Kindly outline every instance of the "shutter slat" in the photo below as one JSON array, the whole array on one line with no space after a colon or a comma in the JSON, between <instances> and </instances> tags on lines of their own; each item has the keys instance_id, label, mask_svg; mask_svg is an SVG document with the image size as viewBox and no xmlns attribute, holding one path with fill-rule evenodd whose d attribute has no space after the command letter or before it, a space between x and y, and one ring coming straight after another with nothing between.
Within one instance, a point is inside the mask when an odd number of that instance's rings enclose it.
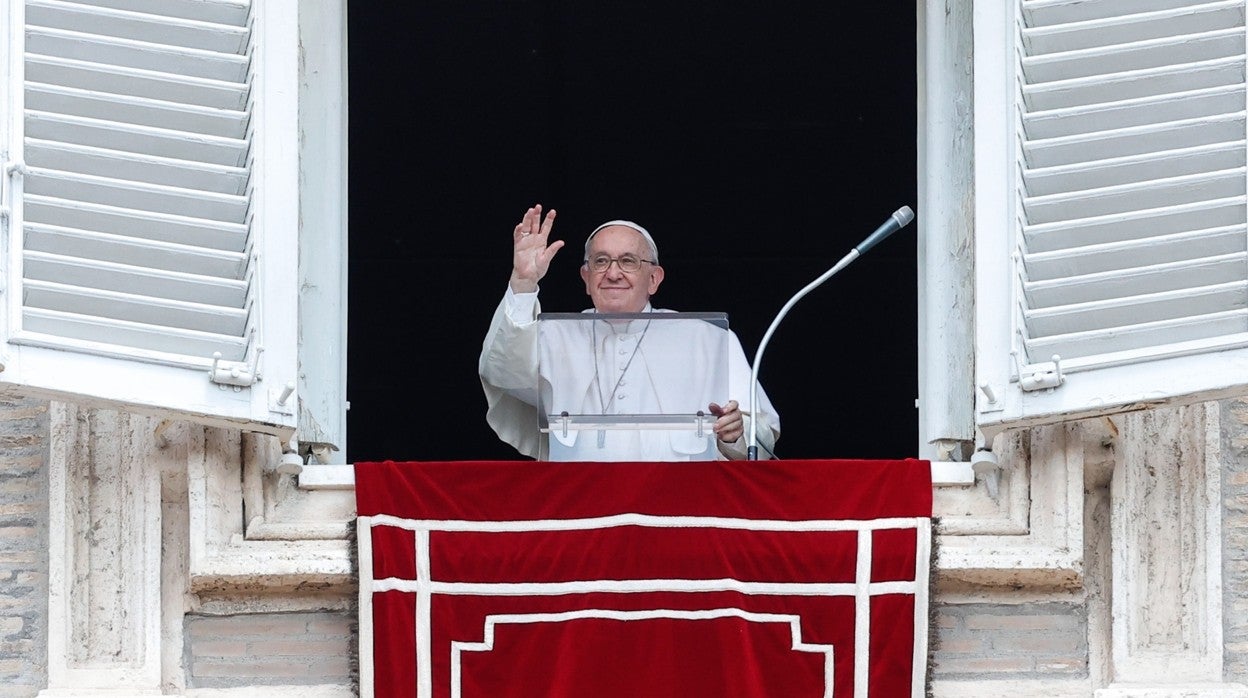
<instances>
[{"instance_id":1,"label":"shutter slat","mask_svg":"<svg viewBox=\"0 0 1248 698\"><path fill-rule=\"evenodd\" d=\"M1040 140L1096 131L1111 123L1120 128L1186 120L1243 111L1245 103L1245 92L1242 83L1171 94L1164 94L1109 103L1101 103L1028 113L1024 117L1024 132L1029 140Z\"/></svg>"},{"instance_id":2,"label":"shutter slat","mask_svg":"<svg viewBox=\"0 0 1248 698\"><path fill-rule=\"evenodd\" d=\"M237 223L244 223L248 207L247 197L192 190L96 176L70 173L31 167L26 171L24 187L33 195L50 195L72 188L79 201L161 213L185 215L198 218Z\"/></svg>"},{"instance_id":3,"label":"shutter slat","mask_svg":"<svg viewBox=\"0 0 1248 698\"><path fill-rule=\"evenodd\" d=\"M41 252L68 257L76 257L211 277L241 280L245 278L247 259L241 252L231 252L124 236L58 227L28 222L24 227L26 250Z\"/></svg>"},{"instance_id":4,"label":"shutter slat","mask_svg":"<svg viewBox=\"0 0 1248 698\"><path fill-rule=\"evenodd\" d=\"M26 163L33 167L106 177L111 176L128 180L224 194L241 195L245 193L248 174L245 168L213 165L206 163L139 155L114 150L44 140L28 139L25 143Z\"/></svg>"},{"instance_id":5,"label":"shutter slat","mask_svg":"<svg viewBox=\"0 0 1248 698\"><path fill-rule=\"evenodd\" d=\"M33 112L47 112L98 120L131 124L233 139L242 139L246 136L247 113L164 101L127 95L110 94L76 88L38 83L28 83L26 87L26 108Z\"/></svg>"},{"instance_id":6,"label":"shutter slat","mask_svg":"<svg viewBox=\"0 0 1248 698\"><path fill-rule=\"evenodd\" d=\"M1107 129L1049 139L1025 141L1023 148L1028 165L1033 168L1051 167L1121 157L1244 141L1245 113L1240 111L1235 113L1210 115L1206 117L1154 124Z\"/></svg>"},{"instance_id":7,"label":"shutter slat","mask_svg":"<svg viewBox=\"0 0 1248 698\"><path fill-rule=\"evenodd\" d=\"M181 48L85 33L37 27L27 30L25 51L30 54L53 56L89 63L137 69L235 83L245 82L248 59L243 55Z\"/></svg>"},{"instance_id":8,"label":"shutter slat","mask_svg":"<svg viewBox=\"0 0 1248 698\"><path fill-rule=\"evenodd\" d=\"M1150 207L1186 205L1245 194L1245 168L1237 168L1230 170L1207 172L1164 179L1026 198L1023 204L1028 221L1039 224L1072 218L1086 218L1123 213Z\"/></svg>"},{"instance_id":9,"label":"shutter slat","mask_svg":"<svg viewBox=\"0 0 1248 698\"><path fill-rule=\"evenodd\" d=\"M1233 282L1244 278L1248 255L1242 252L1191 260L1187 259L1158 264L1076 276L1024 282L1023 289L1028 308L1033 309L1138 296L1145 294Z\"/></svg>"},{"instance_id":10,"label":"shutter slat","mask_svg":"<svg viewBox=\"0 0 1248 698\"><path fill-rule=\"evenodd\" d=\"M1128 184L1246 166L1247 162L1245 154L1246 141L1215 144L1087 162L1024 170L1023 176L1027 192L1033 196L1039 196Z\"/></svg>"},{"instance_id":11,"label":"shutter slat","mask_svg":"<svg viewBox=\"0 0 1248 698\"><path fill-rule=\"evenodd\" d=\"M136 40L225 53L243 53L249 33L245 27L214 23L86 5L58 0L27 0L26 21L29 26L58 28L66 30L100 34Z\"/></svg>"},{"instance_id":12,"label":"shutter slat","mask_svg":"<svg viewBox=\"0 0 1248 698\"><path fill-rule=\"evenodd\" d=\"M183 76L170 73L104 65L52 56L26 54L27 80L105 93L112 93L226 110L242 111L246 105L247 86L242 83Z\"/></svg>"},{"instance_id":13,"label":"shutter slat","mask_svg":"<svg viewBox=\"0 0 1248 698\"><path fill-rule=\"evenodd\" d=\"M120 320L157 327L190 330L240 338L246 328L247 312L242 309L183 302L96 289L85 289L59 283L29 280L24 286L25 306L30 309L58 311L111 320Z\"/></svg>"},{"instance_id":14,"label":"shutter slat","mask_svg":"<svg viewBox=\"0 0 1248 698\"><path fill-rule=\"evenodd\" d=\"M1052 251L1030 251L1025 257L1026 278L1037 281L1110 271L1128 266L1149 266L1188 258L1248 251L1248 226L1238 225L1077 247L1060 247Z\"/></svg>"},{"instance_id":15,"label":"shutter slat","mask_svg":"<svg viewBox=\"0 0 1248 698\"><path fill-rule=\"evenodd\" d=\"M1119 17L1128 13L1138 15L1182 8L1210 7L1214 8L1236 4L1225 0L1211 2L1207 0L1133 0L1126 8L1121 0L1024 0L1022 7L1029 27L1041 27L1057 24L1067 24Z\"/></svg>"},{"instance_id":16,"label":"shutter slat","mask_svg":"<svg viewBox=\"0 0 1248 698\"><path fill-rule=\"evenodd\" d=\"M65 228L98 232L203 248L241 253L245 249L248 231L245 225L224 223L192 218L183 215L165 214L93 204L53 197L27 196L25 200L26 221Z\"/></svg>"},{"instance_id":17,"label":"shutter slat","mask_svg":"<svg viewBox=\"0 0 1248 698\"><path fill-rule=\"evenodd\" d=\"M1144 7L1136 4L1136 0L1129 2L1116 1L1102 6L1108 10L1114 5L1111 12L1083 21L1061 22L1055 21L1051 23L1041 18L1048 13L1034 12L1028 13L1032 19L1041 21L1043 25L1025 28L1021 35L1028 55L1038 55L1144 41L1170 36L1208 32L1243 23L1242 3L1236 0L1198 4L1186 3L1152 12L1140 12Z\"/></svg>"},{"instance_id":18,"label":"shutter slat","mask_svg":"<svg viewBox=\"0 0 1248 698\"><path fill-rule=\"evenodd\" d=\"M93 5L125 11L227 25L245 26L247 22L249 4L247 0L89 0Z\"/></svg>"},{"instance_id":19,"label":"shutter slat","mask_svg":"<svg viewBox=\"0 0 1248 698\"><path fill-rule=\"evenodd\" d=\"M119 320L113 320L59 311L31 308L26 308L22 315L24 331L46 335L49 345L58 346L66 344L66 339L128 347L149 352L160 352L178 356L191 356L211 359L214 352L220 352L224 360L241 361L244 357L247 342L241 338L167 327L151 326Z\"/></svg>"},{"instance_id":20,"label":"shutter slat","mask_svg":"<svg viewBox=\"0 0 1248 698\"><path fill-rule=\"evenodd\" d=\"M1029 346L1037 356L1059 355L1064 359L1074 359L1097 355L1144 349L1161 345L1223 337L1248 331L1248 310L1241 309L1122 327L1108 328L1030 340Z\"/></svg>"},{"instance_id":21,"label":"shutter slat","mask_svg":"<svg viewBox=\"0 0 1248 698\"><path fill-rule=\"evenodd\" d=\"M1220 200L1208 201L1183 206L1154 208L1087 219L1074 219L1039 225L1025 225L1022 233L1030 250L1040 251L1136 239L1144 237L1242 224L1248 211L1245 197L1239 196Z\"/></svg>"},{"instance_id":22,"label":"shutter slat","mask_svg":"<svg viewBox=\"0 0 1248 698\"><path fill-rule=\"evenodd\" d=\"M96 288L107 291L126 292L183 301L242 308L247 296L247 281L216 278L170 271L146 268L97 260L91 260L31 251L25 255L23 275L28 279L61 282L72 279L76 286Z\"/></svg>"},{"instance_id":23,"label":"shutter slat","mask_svg":"<svg viewBox=\"0 0 1248 698\"><path fill-rule=\"evenodd\" d=\"M1123 299L1117 299L1043 309L1027 313L1027 327L1032 341L1049 336L1125 327L1146 322L1157 322L1197 315L1207 315L1227 310L1248 308L1248 281L1241 280L1212 286L1151 294Z\"/></svg>"},{"instance_id":24,"label":"shutter slat","mask_svg":"<svg viewBox=\"0 0 1248 698\"><path fill-rule=\"evenodd\" d=\"M1145 41L1046 54L1027 58L1022 61L1023 76L1029 84L1034 84L1157 68L1172 65L1174 51L1181 51L1188 62L1206 61L1241 55L1244 51L1244 42L1237 30L1230 28L1211 32L1164 37Z\"/></svg>"},{"instance_id":25,"label":"shutter slat","mask_svg":"<svg viewBox=\"0 0 1248 698\"><path fill-rule=\"evenodd\" d=\"M1102 76L1056 81L1034 85L1023 85L1022 92L1028 111L1043 111L1087 105L1115 102L1231 85L1241 85L1243 81L1243 56L1234 56L1215 60L1176 64L1159 68L1118 73Z\"/></svg>"},{"instance_id":26,"label":"shutter slat","mask_svg":"<svg viewBox=\"0 0 1248 698\"><path fill-rule=\"evenodd\" d=\"M211 164L238 167L246 164L247 142L243 140L200 135L159 128L37 112L26 112L27 137L41 140L56 141L180 160L195 161Z\"/></svg>"}]
</instances>

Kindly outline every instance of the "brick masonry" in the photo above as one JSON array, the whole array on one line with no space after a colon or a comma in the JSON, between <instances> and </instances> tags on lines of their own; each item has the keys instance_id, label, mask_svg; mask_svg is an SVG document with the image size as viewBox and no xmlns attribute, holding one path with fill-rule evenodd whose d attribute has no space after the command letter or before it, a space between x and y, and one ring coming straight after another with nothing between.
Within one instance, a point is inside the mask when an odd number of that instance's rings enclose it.
<instances>
[{"instance_id":1,"label":"brick masonry","mask_svg":"<svg viewBox=\"0 0 1248 698\"><path fill-rule=\"evenodd\" d=\"M49 424L47 401L0 396L0 685L6 698L34 697L47 683L48 545L48 492L47 469Z\"/></svg>"},{"instance_id":2,"label":"brick masonry","mask_svg":"<svg viewBox=\"0 0 1248 698\"><path fill-rule=\"evenodd\" d=\"M1248 401L1236 399L1223 401L1221 405L1221 422L1223 518L1223 559L1224 676L1227 681L1248 683Z\"/></svg>"},{"instance_id":3,"label":"brick masonry","mask_svg":"<svg viewBox=\"0 0 1248 698\"><path fill-rule=\"evenodd\" d=\"M960 604L935 603L933 619L936 631L936 646L933 677L937 679L996 679L1083 678L1088 675L1087 615L1084 606L1071 603L1049 602L1005 605L980 603Z\"/></svg>"},{"instance_id":4,"label":"brick masonry","mask_svg":"<svg viewBox=\"0 0 1248 698\"><path fill-rule=\"evenodd\" d=\"M354 618L346 613L287 613L220 616L187 615L185 622L187 685L196 688L224 688L244 686L281 685L343 684L350 682L351 630Z\"/></svg>"}]
</instances>

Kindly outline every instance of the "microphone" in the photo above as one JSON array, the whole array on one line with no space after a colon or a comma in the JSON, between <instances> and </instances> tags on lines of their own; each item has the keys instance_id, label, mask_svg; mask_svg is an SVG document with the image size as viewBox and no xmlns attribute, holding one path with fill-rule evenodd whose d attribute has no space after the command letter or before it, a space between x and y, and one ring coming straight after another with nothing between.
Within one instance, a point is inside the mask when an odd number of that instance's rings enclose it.
<instances>
[{"instance_id":1,"label":"microphone","mask_svg":"<svg viewBox=\"0 0 1248 698\"><path fill-rule=\"evenodd\" d=\"M803 288L784 305L763 336L755 355L751 373L750 392L751 396L750 407L751 411L757 410L758 401L758 374L763 354L777 326L798 301L876 245L914 220L915 214L909 206L903 206L897 210L880 226L825 273ZM757 420L752 418L747 449L747 460L758 460L757 435Z\"/></svg>"},{"instance_id":2,"label":"microphone","mask_svg":"<svg viewBox=\"0 0 1248 698\"><path fill-rule=\"evenodd\" d=\"M909 206L903 206L896 211L868 237L855 248L859 256L866 253L870 249L914 220L915 214Z\"/></svg>"}]
</instances>

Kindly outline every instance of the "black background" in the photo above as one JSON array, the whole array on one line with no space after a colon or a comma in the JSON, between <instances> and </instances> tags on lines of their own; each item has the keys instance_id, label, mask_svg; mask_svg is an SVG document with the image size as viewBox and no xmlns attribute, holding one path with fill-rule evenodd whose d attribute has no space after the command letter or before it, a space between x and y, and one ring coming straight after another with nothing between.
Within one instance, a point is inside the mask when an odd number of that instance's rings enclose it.
<instances>
[{"instance_id":1,"label":"black background","mask_svg":"<svg viewBox=\"0 0 1248 698\"><path fill-rule=\"evenodd\" d=\"M488 429L476 366L482 340L508 279L512 230L527 206L539 202L560 212L554 236L568 240L541 286L546 311L577 311L589 305L578 272L583 237L598 223L615 217L636 220L655 235L667 276L654 305L686 311L726 311L749 356L785 300L839 259L899 206L916 202L915 6L904 3L729 3L686 0L645 4L484 0L424 0L408 3L352 2L349 6L350 118L349 461L520 458ZM913 227L884 243L798 304L772 338L760 374L782 417L781 457L913 457L917 444L915 243Z\"/></svg>"}]
</instances>

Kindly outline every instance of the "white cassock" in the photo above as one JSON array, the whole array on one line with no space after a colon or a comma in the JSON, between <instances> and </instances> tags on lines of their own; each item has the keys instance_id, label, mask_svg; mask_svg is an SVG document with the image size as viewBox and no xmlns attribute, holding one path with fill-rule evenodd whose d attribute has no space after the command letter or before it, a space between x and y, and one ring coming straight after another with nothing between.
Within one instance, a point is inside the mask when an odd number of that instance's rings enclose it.
<instances>
[{"instance_id":1,"label":"white cassock","mask_svg":"<svg viewBox=\"0 0 1248 698\"><path fill-rule=\"evenodd\" d=\"M541 312L536 293L516 294L509 289L495 313L479 360L479 371L488 404L487 421L501 439L525 455L540 459L599 461L670 461L745 458L747 436L730 445L700 436L693 430L638 431L634 430L570 431L563 433L552 423L550 437L539 432L538 391L544 408L576 414L692 414L706 411L711 401L723 405L730 399L737 400L745 417L745 434L749 433L751 418L759 419L759 442L766 458L779 434L779 418L763 390L759 389L760 411L751 410L749 390L750 368L737 336L707 323L693 322L701 331L689 332L690 323L638 320L627 322L548 322L539 348L537 315ZM716 369L727 366L726 382Z\"/></svg>"}]
</instances>

